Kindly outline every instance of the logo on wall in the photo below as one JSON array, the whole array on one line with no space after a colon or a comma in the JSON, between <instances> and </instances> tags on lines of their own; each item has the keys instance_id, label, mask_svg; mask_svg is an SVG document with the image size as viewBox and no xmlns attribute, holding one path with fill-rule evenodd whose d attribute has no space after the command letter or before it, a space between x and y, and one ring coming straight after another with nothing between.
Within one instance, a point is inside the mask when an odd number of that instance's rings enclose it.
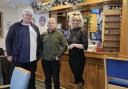
<instances>
[{"instance_id":1,"label":"logo on wall","mask_svg":"<svg viewBox=\"0 0 128 89\"><path fill-rule=\"evenodd\" d=\"M39 19L39 25L43 27L44 25L45 27L46 20L47 19L43 16L40 16Z\"/></svg>"}]
</instances>

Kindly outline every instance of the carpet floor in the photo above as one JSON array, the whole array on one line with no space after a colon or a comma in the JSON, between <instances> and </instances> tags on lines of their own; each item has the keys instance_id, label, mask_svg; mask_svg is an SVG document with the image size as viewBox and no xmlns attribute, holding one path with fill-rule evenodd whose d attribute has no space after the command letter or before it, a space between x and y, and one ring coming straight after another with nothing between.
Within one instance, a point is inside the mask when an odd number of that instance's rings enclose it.
<instances>
[{"instance_id":1,"label":"carpet floor","mask_svg":"<svg viewBox=\"0 0 128 89\"><path fill-rule=\"evenodd\" d=\"M45 89L45 85L43 81L36 80L36 89ZM61 89L67 89L62 87L61 87ZM52 89L54 89L53 87ZM52 84L52 86L53 86L53 85Z\"/></svg>"}]
</instances>

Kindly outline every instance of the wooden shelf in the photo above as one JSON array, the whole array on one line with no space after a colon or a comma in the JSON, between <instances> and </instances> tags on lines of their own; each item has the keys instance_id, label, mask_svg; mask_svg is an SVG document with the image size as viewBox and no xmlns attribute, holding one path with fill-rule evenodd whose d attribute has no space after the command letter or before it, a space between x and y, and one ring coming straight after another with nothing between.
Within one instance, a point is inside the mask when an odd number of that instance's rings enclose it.
<instances>
[{"instance_id":1,"label":"wooden shelf","mask_svg":"<svg viewBox=\"0 0 128 89\"><path fill-rule=\"evenodd\" d=\"M90 2L92 1L88 2L90 1L80 3L76 5L69 4L65 5L61 5L53 7L52 7L50 11L55 11L60 10L73 8L72 9L75 7L82 8L80 7L89 6L91 7L94 6L106 4L110 2L110 0L100 0L98 1L96 0L94 1Z\"/></svg>"},{"instance_id":2,"label":"wooden shelf","mask_svg":"<svg viewBox=\"0 0 128 89\"><path fill-rule=\"evenodd\" d=\"M120 33L105 33L105 35L120 35Z\"/></svg>"},{"instance_id":3,"label":"wooden shelf","mask_svg":"<svg viewBox=\"0 0 128 89\"><path fill-rule=\"evenodd\" d=\"M74 7L71 5L61 5L53 7L52 7L50 11L53 11L65 9L69 8L67 9Z\"/></svg>"},{"instance_id":4,"label":"wooden shelf","mask_svg":"<svg viewBox=\"0 0 128 89\"><path fill-rule=\"evenodd\" d=\"M109 16L109 17L112 16L110 17L115 16L120 16L122 14L107 14L105 15L106 17Z\"/></svg>"},{"instance_id":5,"label":"wooden shelf","mask_svg":"<svg viewBox=\"0 0 128 89\"><path fill-rule=\"evenodd\" d=\"M104 14L104 31L103 35L104 37L103 46L103 50L106 51L110 51L111 52L112 51L119 52L120 48L120 25L121 21L119 20L121 20L120 15L121 15L121 11L119 10L120 11L113 9L115 10L110 10L112 9L105 11Z\"/></svg>"},{"instance_id":6,"label":"wooden shelf","mask_svg":"<svg viewBox=\"0 0 128 89\"><path fill-rule=\"evenodd\" d=\"M94 6L102 4L102 5L107 3L111 1L109 0L101 0L103 1L99 0L100 1L96 0L94 1L90 2L92 1L83 2L75 6L81 7L84 6Z\"/></svg>"},{"instance_id":7,"label":"wooden shelf","mask_svg":"<svg viewBox=\"0 0 128 89\"><path fill-rule=\"evenodd\" d=\"M49 0L38 0L41 1L42 3L46 2L49 2Z\"/></svg>"},{"instance_id":8,"label":"wooden shelf","mask_svg":"<svg viewBox=\"0 0 128 89\"><path fill-rule=\"evenodd\" d=\"M110 48L119 48L121 46L112 45L114 46L110 45L103 45L103 47Z\"/></svg>"},{"instance_id":9,"label":"wooden shelf","mask_svg":"<svg viewBox=\"0 0 128 89\"><path fill-rule=\"evenodd\" d=\"M118 27L106 27L103 29L121 29Z\"/></svg>"},{"instance_id":10,"label":"wooden shelf","mask_svg":"<svg viewBox=\"0 0 128 89\"><path fill-rule=\"evenodd\" d=\"M104 39L104 41L108 41L119 42L121 40L113 39Z\"/></svg>"},{"instance_id":11,"label":"wooden shelf","mask_svg":"<svg viewBox=\"0 0 128 89\"><path fill-rule=\"evenodd\" d=\"M110 31L114 30L117 31L121 29L119 28L104 28L104 30L112 30Z\"/></svg>"},{"instance_id":12,"label":"wooden shelf","mask_svg":"<svg viewBox=\"0 0 128 89\"><path fill-rule=\"evenodd\" d=\"M105 23L120 23L120 21L105 21Z\"/></svg>"}]
</instances>

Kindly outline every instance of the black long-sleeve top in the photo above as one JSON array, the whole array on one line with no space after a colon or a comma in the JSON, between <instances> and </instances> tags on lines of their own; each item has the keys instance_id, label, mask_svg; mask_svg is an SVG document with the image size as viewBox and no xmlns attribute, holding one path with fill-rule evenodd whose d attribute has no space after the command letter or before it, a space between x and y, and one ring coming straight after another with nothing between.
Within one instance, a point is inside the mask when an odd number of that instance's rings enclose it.
<instances>
[{"instance_id":1,"label":"black long-sleeve top","mask_svg":"<svg viewBox=\"0 0 128 89\"><path fill-rule=\"evenodd\" d=\"M75 43L76 44L82 44L85 51L86 49L87 51L88 45L88 40L86 32L83 30L81 29L83 28L78 27L80 28L73 29L70 31L70 35L68 41L68 45Z\"/></svg>"}]
</instances>

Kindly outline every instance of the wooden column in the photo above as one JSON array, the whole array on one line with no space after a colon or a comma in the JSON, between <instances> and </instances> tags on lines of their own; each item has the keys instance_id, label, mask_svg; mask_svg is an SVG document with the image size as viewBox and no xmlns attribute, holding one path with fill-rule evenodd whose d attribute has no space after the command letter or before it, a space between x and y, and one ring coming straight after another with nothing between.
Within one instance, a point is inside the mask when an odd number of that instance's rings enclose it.
<instances>
[{"instance_id":1,"label":"wooden column","mask_svg":"<svg viewBox=\"0 0 128 89\"><path fill-rule=\"evenodd\" d=\"M119 56L122 57L128 57L128 0L123 0L122 12L121 21L121 32L120 45L120 52Z\"/></svg>"}]
</instances>

